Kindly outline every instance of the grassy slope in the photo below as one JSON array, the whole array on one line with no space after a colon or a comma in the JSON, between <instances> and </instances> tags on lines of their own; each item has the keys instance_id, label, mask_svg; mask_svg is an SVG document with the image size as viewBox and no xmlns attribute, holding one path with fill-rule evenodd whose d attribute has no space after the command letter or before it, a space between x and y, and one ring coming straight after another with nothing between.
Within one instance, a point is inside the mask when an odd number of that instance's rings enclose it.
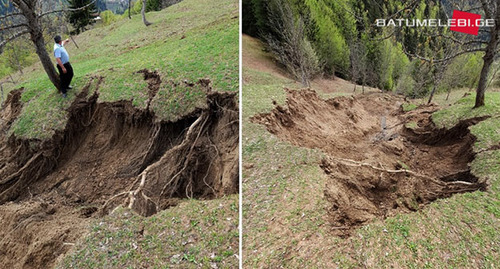
<instances>
[{"instance_id":1,"label":"grassy slope","mask_svg":"<svg viewBox=\"0 0 500 269\"><path fill-rule=\"evenodd\" d=\"M123 99L130 100L138 107L144 107L148 94L147 84L136 71L145 68L159 71L163 82L171 81L178 82L184 80L195 81L201 78L210 78L216 91L238 91L238 2L234 0L187 0L162 11L147 14L148 20L154 24L146 29L138 15L130 20L126 19L104 28L99 28L86 32L75 38L81 49L67 45L75 71L74 90L70 91L70 96L66 101L55 93L39 64L26 69L21 86L26 87L21 99L25 103L22 113L10 131L20 137L40 139L49 138L55 130L64 128L67 117L65 110L74 98L77 92L96 75L103 76L104 80L99 89L99 102L110 102ZM163 211L152 217L144 218L122 209L93 224L91 230L58 265L59 268L163 268L175 267L190 268L217 266L221 268L235 268L238 263L238 195L232 195L221 199L207 201L189 200L181 201L179 205ZM173 120L190 111L204 96L199 90L182 87L172 87L172 83L164 83L151 106L162 119ZM144 233L138 232L144 226Z\"/></svg>"},{"instance_id":2,"label":"grassy slope","mask_svg":"<svg viewBox=\"0 0 500 269\"><path fill-rule=\"evenodd\" d=\"M67 116L65 111L78 91L87 83L92 76L103 76L104 80L99 89L101 103L122 100L133 100L133 104L139 107L144 107L148 96L146 83L137 71L145 68L158 71L164 82L170 80L177 82L184 80L195 81L201 78L211 78L215 90L223 91L238 91L238 2L233 0L189 0L159 12L147 13L148 20L155 24L147 28L141 23L141 16L134 16L131 20L125 19L109 26L88 31L75 38L80 50L72 44L66 45L75 71L74 83L76 90L70 91L70 98L64 100L55 91L39 65L27 69L24 76L20 77L21 83L15 87L26 87L22 100L25 104L21 115L10 131L19 137L44 139L50 137L55 131L64 127ZM167 120L173 119L193 108L202 97L201 91L189 92L172 88L168 83L164 83L152 105L156 113Z\"/></svg>"},{"instance_id":3,"label":"grassy slope","mask_svg":"<svg viewBox=\"0 0 500 269\"><path fill-rule=\"evenodd\" d=\"M500 178L500 155L497 151L480 154L472 165L473 173L489 177L491 185L488 192L478 192L456 195L449 199L439 200L420 211L410 214L403 214L384 220L377 220L358 230L348 240L330 236L326 212L328 205L323 195L326 177L317 164L323 154L317 151L293 146L268 133L262 126L250 123L248 118L255 114L269 111L272 107L271 100L276 100L282 104L285 98L282 86L293 87L294 83L279 76L246 68L244 58L243 77L243 156L244 168L243 172L244 248L243 258L245 267L326 268L358 268L363 267L392 268L498 268L500 264L498 257L500 237L499 231L500 225ZM243 50L262 58L263 51L247 44L256 41L247 39L243 40Z\"/></svg>"},{"instance_id":4,"label":"grassy slope","mask_svg":"<svg viewBox=\"0 0 500 269\"><path fill-rule=\"evenodd\" d=\"M209 268L214 265L220 268L234 268L238 266L238 196L234 195L219 200L203 201L186 201L175 207L160 212L156 215L146 218L141 217L131 212L127 209L119 208L102 220L93 224L90 233L78 243L74 251L65 257L55 268L172 268Z\"/></svg>"}]
</instances>

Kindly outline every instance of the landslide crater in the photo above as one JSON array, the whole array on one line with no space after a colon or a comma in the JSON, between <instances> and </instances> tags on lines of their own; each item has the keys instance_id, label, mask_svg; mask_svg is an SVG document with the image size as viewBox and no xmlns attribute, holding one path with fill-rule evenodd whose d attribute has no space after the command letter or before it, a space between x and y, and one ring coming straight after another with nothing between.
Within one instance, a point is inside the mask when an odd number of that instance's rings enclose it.
<instances>
[{"instance_id":1,"label":"landslide crater","mask_svg":"<svg viewBox=\"0 0 500 269\"><path fill-rule=\"evenodd\" d=\"M487 185L471 174L468 164L475 158L472 148L475 138L467 128L485 118L478 118L461 122L449 130L436 128L430 117L438 108L434 106L424 106L405 114L401 108L404 98L388 94L376 93L323 100L313 90L302 90L296 91L286 89L287 95L286 106L277 105L270 113L256 115L250 119L256 123L263 124L269 132L297 146L320 149L328 155L321 162L320 166L328 176L324 194L329 203L328 216L333 233L340 236L349 236L353 229L377 218L385 218L400 212L416 211L435 200L449 197L454 194L486 189Z\"/></svg>"},{"instance_id":2,"label":"landslide crater","mask_svg":"<svg viewBox=\"0 0 500 269\"><path fill-rule=\"evenodd\" d=\"M69 108L67 124L63 131L58 131L50 140L40 141L21 139L9 134L8 130L23 108L20 99L22 89L10 93L0 112L0 224L3 228L0 234L0 262L4 267L25 268L50 268L58 257L69 250L69 246L79 238L89 222L121 205L132 209L143 216L149 216L178 203L179 199L186 198L211 199L238 192L238 108L234 93L212 92L205 80L198 82L206 91L206 104L175 122L166 122L157 118L151 110L135 108L130 101L107 103L98 102L98 90L89 96L89 87L98 88L101 78L94 78L78 95ZM161 82L157 74L143 71L149 83L150 100L154 97Z\"/></svg>"}]
</instances>

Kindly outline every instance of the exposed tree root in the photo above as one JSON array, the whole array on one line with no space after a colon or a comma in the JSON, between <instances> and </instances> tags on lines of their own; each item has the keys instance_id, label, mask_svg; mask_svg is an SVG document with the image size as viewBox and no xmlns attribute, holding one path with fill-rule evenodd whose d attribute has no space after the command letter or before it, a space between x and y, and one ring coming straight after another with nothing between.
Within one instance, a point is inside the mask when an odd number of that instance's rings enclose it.
<instances>
[{"instance_id":1,"label":"exposed tree root","mask_svg":"<svg viewBox=\"0 0 500 269\"><path fill-rule=\"evenodd\" d=\"M150 163L138 174L133 182L129 185L128 190L114 195L105 201L102 207L102 212L107 212L111 208L119 205L133 209L142 215L148 216L155 213L164 208L164 204L169 204L168 200L175 197L193 198L197 196L208 197L217 197L226 192L222 188L228 187L234 190L234 185L226 185L227 175L237 180L237 170L231 170L231 174L223 161L229 157L228 153L236 149L236 143L229 148L220 142L223 137L218 137L216 133L225 133L229 127L231 131L238 131L234 128L238 125L237 119L238 114L229 107L221 105L215 100L210 100L208 109L202 111L196 119L191 123L178 143L165 151L158 159ZM155 142L162 132L160 128L156 128L153 132L146 153L139 162L143 164L148 162L150 152L155 152ZM214 166L214 162L221 164ZM230 169L236 169L235 165ZM137 167L143 166L134 164Z\"/></svg>"},{"instance_id":2,"label":"exposed tree root","mask_svg":"<svg viewBox=\"0 0 500 269\"><path fill-rule=\"evenodd\" d=\"M463 187L465 188L468 186L476 186L478 183L474 183L462 181L458 181L444 182L438 179L427 176L407 169L395 170L387 169L379 167L374 166L368 163L358 162L353 160L341 158L333 157L327 157L328 160L332 160L337 161L349 166L353 166L357 167L361 166L368 167L375 170L390 173L404 173L430 181L435 184L443 186Z\"/></svg>"},{"instance_id":3,"label":"exposed tree root","mask_svg":"<svg viewBox=\"0 0 500 269\"><path fill-rule=\"evenodd\" d=\"M131 101L98 102L98 89L101 78L90 80L67 109L68 120L63 130L59 130L49 139L42 141L17 138L8 131L22 110L21 91L12 91L0 110L0 219L5 231L0 242L0 261L31 268L50 268L57 257L68 250L66 242L75 242L92 219L108 212L119 205L129 208L143 216L148 216L176 204L183 198L210 199L238 192L238 109L234 93L209 92L210 80L199 81L207 90L205 103L172 122L159 119L149 107L136 108ZM151 77L148 89L149 103L156 95L161 79L148 73ZM20 257L21 261L14 261L14 257Z\"/></svg>"}]
</instances>

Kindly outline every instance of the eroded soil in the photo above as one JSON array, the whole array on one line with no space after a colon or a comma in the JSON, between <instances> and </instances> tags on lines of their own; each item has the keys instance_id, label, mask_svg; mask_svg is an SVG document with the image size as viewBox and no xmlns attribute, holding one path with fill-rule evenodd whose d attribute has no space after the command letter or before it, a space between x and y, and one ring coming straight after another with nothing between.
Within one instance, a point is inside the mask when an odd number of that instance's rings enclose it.
<instances>
[{"instance_id":1,"label":"eroded soil","mask_svg":"<svg viewBox=\"0 0 500 269\"><path fill-rule=\"evenodd\" d=\"M321 149L327 156L322 161L320 166L329 177L324 192L330 206L328 210L333 233L342 236L348 236L353 229L375 218L384 218L400 212L409 212L418 210L436 199L449 197L454 194L486 189L486 184L470 174L468 164L474 157L472 146L475 139L469 132L468 127L484 119L481 118L461 122L451 130L437 129L431 119L431 114L439 108L435 106L423 106L413 111L405 113L400 106L406 101L401 97L388 94L376 93L322 100L313 89L296 91L287 89L286 107L275 104L275 108L269 113L256 115L251 120L266 126L267 130L277 136L298 146Z\"/></svg>"},{"instance_id":2,"label":"eroded soil","mask_svg":"<svg viewBox=\"0 0 500 269\"><path fill-rule=\"evenodd\" d=\"M95 78L81 91L68 110L69 119L64 131L57 132L49 141L31 141L17 138L7 132L23 108L20 99L22 89L11 92L0 112L0 239L0 263L3 268L51 268L62 254L66 253L87 228L90 222L120 205L131 208L143 216L149 216L176 204L179 199L188 198L211 199L238 192L238 109L234 93L212 92L208 83L204 80L197 82L206 89L206 104L176 122L159 121L149 109L142 110L132 106L130 101L107 103L98 102L98 89L90 96L87 90L92 87L98 88L101 78ZM150 100L155 96L161 82L157 73L141 70L149 85L148 89Z\"/></svg>"}]
</instances>

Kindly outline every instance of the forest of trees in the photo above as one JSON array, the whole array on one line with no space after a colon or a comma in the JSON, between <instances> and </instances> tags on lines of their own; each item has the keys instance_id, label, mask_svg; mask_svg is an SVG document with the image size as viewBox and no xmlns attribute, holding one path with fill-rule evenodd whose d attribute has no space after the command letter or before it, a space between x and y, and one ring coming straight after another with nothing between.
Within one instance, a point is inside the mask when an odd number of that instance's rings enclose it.
<instances>
[{"instance_id":1,"label":"forest of trees","mask_svg":"<svg viewBox=\"0 0 500 269\"><path fill-rule=\"evenodd\" d=\"M498 65L493 62L498 50L498 27L483 29L477 37L451 31L443 27L375 27L375 20L382 18L397 18L420 19L429 18L446 20L451 17L453 9L468 10L496 20L496 26L500 25L500 4L493 0L469 1L411 0L407 1L385 0L268 0L243 0L243 32L264 41L277 60L298 80L307 86L310 80L317 76L331 77L336 76L358 83L404 94L410 97L419 97L430 96L439 91L448 91L453 88L466 87L484 91L485 86L479 82L489 81ZM482 105L480 99L476 106Z\"/></svg>"}]
</instances>

